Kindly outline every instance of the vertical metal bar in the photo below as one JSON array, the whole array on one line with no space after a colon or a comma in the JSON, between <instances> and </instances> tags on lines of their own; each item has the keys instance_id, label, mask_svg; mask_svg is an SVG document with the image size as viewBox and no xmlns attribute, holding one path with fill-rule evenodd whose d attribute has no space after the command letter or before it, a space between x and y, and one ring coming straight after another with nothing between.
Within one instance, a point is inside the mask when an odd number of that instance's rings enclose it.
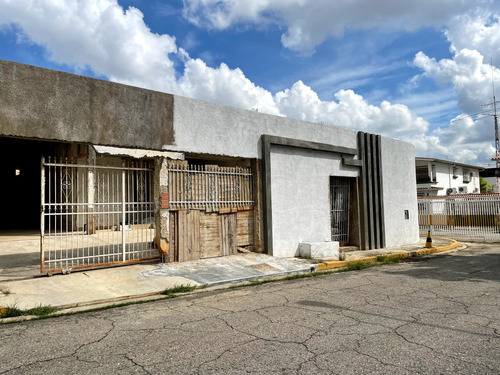
<instances>
[{"instance_id":1,"label":"vertical metal bar","mask_svg":"<svg viewBox=\"0 0 500 375\"><path fill-rule=\"evenodd\" d=\"M45 166L44 164L45 160L43 156L41 158L41 180L40 213L40 273L44 274L44 243L45 225L45 221L44 217L45 213Z\"/></svg>"},{"instance_id":2,"label":"vertical metal bar","mask_svg":"<svg viewBox=\"0 0 500 375\"><path fill-rule=\"evenodd\" d=\"M48 212L50 214L52 210L52 206L50 205L52 196L51 179L51 170L50 166L46 166L48 175L48 197L47 202L49 205L47 206ZM50 254L51 234L51 229L52 229L51 225L52 219L51 215L49 215L48 216L48 244L49 250L47 253L50 260ZM44 256L44 263L45 261L45 254ZM50 161L50 156L49 158L49 163ZM45 264L44 267L45 269Z\"/></svg>"},{"instance_id":3,"label":"vertical metal bar","mask_svg":"<svg viewBox=\"0 0 500 375\"><path fill-rule=\"evenodd\" d=\"M126 260L126 256L125 251L126 253L125 232L125 219L126 221L125 211L126 207L125 206L125 180L126 182L125 170L122 170L122 207L121 205L122 213L122 260L124 261Z\"/></svg>"}]
</instances>

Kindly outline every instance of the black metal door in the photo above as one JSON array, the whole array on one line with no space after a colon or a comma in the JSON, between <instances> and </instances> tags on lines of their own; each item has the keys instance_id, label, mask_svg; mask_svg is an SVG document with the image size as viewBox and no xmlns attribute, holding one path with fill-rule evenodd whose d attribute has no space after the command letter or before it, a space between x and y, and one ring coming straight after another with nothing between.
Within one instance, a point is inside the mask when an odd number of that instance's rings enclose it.
<instances>
[{"instance_id":1,"label":"black metal door","mask_svg":"<svg viewBox=\"0 0 500 375\"><path fill-rule=\"evenodd\" d=\"M340 177L332 177L330 189L331 195L331 213L332 235L332 241L338 241L341 246L347 245L349 240L349 206L350 184L350 178Z\"/></svg>"}]
</instances>

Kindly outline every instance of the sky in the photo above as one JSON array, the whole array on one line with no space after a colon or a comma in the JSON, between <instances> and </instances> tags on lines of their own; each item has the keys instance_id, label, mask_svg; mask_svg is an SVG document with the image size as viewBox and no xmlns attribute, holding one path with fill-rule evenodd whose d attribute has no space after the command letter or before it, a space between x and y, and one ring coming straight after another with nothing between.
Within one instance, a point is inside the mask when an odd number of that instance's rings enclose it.
<instances>
[{"instance_id":1,"label":"sky","mask_svg":"<svg viewBox=\"0 0 500 375\"><path fill-rule=\"evenodd\" d=\"M18 62L141 87L265 113L378 134L406 141L415 145L417 155L483 166L489 164L495 155L493 105L494 86L500 95L500 0L158 0L0 0L0 59Z\"/></svg>"}]
</instances>

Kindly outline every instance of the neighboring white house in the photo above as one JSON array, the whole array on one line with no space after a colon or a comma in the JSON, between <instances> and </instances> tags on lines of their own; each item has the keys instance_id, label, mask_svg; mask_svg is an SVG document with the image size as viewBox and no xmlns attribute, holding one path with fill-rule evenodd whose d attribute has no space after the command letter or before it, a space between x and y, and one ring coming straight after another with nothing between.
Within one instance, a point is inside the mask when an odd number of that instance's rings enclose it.
<instances>
[{"instance_id":1,"label":"neighboring white house","mask_svg":"<svg viewBox=\"0 0 500 375\"><path fill-rule=\"evenodd\" d=\"M450 161L432 158L420 157L416 157L417 196L437 196L457 194L480 194L480 189L479 172L482 168L476 166Z\"/></svg>"}]
</instances>

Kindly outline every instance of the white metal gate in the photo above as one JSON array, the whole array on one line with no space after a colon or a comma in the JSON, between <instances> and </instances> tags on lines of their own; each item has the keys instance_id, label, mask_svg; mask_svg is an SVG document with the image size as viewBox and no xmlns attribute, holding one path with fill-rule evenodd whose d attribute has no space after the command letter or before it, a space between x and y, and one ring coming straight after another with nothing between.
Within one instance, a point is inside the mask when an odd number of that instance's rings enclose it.
<instances>
[{"instance_id":1,"label":"white metal gate","mask_svg":"<svg viewBox=\"0 0 500 375\"><path fill-rule=\"evenodd\" d=\"M447 196L449 197L431 198L419 198L418 203L420 235L424 237L429 229L433 235L444 236L448 236L454 238L476 240L487 240L500 241L500 196L470 197L459 197Z\"/></svg>"},{"instance_id":2,"label":"white metal gate","mask_svg":"<svg viewBox=\"0 0 500 375\"><path fill-rule=\"evenodd\" d=\"M157 259L159 255L155 247L154 206L152 191L152 171L148 164L141 162L119 166L90 165L66 160L49 159L45 161L42 157L41 170L41 273L67 272L73 270Z\"/></svg>"}]
</instances>

